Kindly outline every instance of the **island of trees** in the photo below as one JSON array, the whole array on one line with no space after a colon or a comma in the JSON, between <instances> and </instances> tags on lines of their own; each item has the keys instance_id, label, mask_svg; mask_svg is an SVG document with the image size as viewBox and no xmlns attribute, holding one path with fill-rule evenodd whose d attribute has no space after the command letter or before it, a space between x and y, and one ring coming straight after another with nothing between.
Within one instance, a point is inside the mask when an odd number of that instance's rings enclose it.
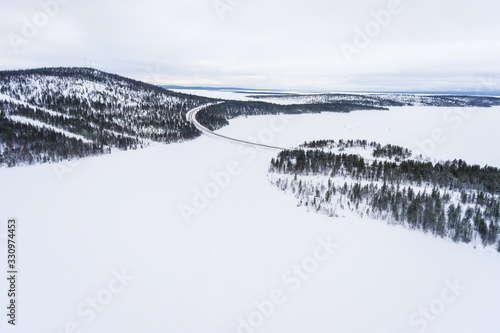
<instances>
[{"instance_id":1,"label":"island of trees","mask_svg":"<svg viewBox=\"0 0 500 333\"><path fill-rule=\"evenodd\" d=\"M500 207L500 171L497 167L472 165L460 160L437 163L410 158L412 153L403 147L370 143L365 140L339 142L325 140L306 143L297 149L281 151L277 157L272 159L269 170L269 179L277 186L284 191L293 193L297 197L299 206L306 206L312 210L333 216L349 212L362 216L384 220L392 224L398 224L458 242L480 244L484 246L495 246L500 253L499 231ZM348 154L341 151L347 147L370 148L371 156L363 157L358 154Z\"/></svg>"}]
</instances>

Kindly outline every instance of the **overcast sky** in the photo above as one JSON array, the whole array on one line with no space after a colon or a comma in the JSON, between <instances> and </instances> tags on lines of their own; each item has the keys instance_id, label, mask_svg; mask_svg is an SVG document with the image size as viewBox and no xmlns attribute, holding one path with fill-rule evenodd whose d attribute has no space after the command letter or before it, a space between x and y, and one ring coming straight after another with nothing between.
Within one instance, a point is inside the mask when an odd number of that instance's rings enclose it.
<instances>
[{"instance_id":1,"label":"overcast sky","mask_svg":"<svg viewBox=\"0 0 500 333\"><path fill-rule=\"evenodd\" d=\"M92 63L92 67L156 84L224 86L305 90L353 91L476 91L486 93L500 90L500 2L491 0L462 1L450 0L300 0L144 0L140 1L78 0L17 0L2 2L0 14L0 68L5 69L69 66L83 66Z\"/></svg>"}]
</instances>

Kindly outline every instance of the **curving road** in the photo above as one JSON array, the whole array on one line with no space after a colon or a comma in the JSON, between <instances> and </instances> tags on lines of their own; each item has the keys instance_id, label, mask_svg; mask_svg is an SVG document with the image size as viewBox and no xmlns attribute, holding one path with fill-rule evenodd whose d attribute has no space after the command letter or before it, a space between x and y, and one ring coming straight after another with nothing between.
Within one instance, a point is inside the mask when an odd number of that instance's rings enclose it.
<instances>
[{"instance_id":1,"label":"curving road","mask_svg":"<svg viewBox=\"0 0 500 333\"><path fill-rule=\"evenodd\" d=\"M285 148L274 146L257 143L238 139L219 134L212 131L204 126L198 122L196 118L196 114L200 111L210 106L225 103L223 102L219 102L217 103L212 103L203 105L195 108L189 111L186 115L186 119L191 123L204 134L217 137L222 139L247 145L256 146L262 148L277 150L285 150L288 148Z\"/></svg>"}]
</instances>

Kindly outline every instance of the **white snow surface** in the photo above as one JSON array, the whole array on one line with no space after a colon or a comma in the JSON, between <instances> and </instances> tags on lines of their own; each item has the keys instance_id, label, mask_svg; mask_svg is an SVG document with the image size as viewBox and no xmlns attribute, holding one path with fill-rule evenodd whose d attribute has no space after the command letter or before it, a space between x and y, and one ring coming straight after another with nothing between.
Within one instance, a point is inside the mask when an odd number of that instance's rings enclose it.
<instances>
[{"instance_id":1,"label":"white snow surface","mask_svg":"<svg viewBox=\"0 0 500 333\"><path fill-rule=\"evenodd\" d=\"M0 169L0 216L3 221L16 216L19 225L17 237L19 264L18 322L15 328L7 324L5 316L0 325L0 332L33 333L64 332L107 333L165 332L360 333L414 333L426 325L426 332L495 332L500 325L498 313L500 294L500 254L487 252L373 220L356 218L332 218L298 209L294 198L284 194L267 181L266 175L270 161L277 151L244 147L212 137L204 136L189 142L165 145L159 144L141 150L121 152L77 161L18 168ZM317 139L364 139L418 149L418 141L430 139L437 128L443 132L431 155L433 159L463 158L466 162L500 166L499 143L500 108L472 109L461 123L449 121L449 113L460 110L429 108L394 108L389 111L342 114L330 113L282 117L262 116L235 119L218 132L225 135L286 147ZM186 223L179 210L180 205L191 205L196 192L207 190L211 196L208 206ZM318 252L318 240L327 238L339 245L320 262L312 256ZM210 174L236 168L240 172L230 178L229 184L216 185ZM305 265L310 272L299 278L291 272L294 265ZM5 278L0 281L1 301L5 313L7 282ZM6 259L5 223L1 224L0 249ZM121 284L113 275L123 271L134 278ZM280 304L269 307L270 294L279 295ZM418 313L429 306L433 309L428 320ZM0 270L6 272L6 260L0 260ZM450 291L449 283L463 286ZM247 323L241 327L239 317Z\"/></svg>"}]
</instances>

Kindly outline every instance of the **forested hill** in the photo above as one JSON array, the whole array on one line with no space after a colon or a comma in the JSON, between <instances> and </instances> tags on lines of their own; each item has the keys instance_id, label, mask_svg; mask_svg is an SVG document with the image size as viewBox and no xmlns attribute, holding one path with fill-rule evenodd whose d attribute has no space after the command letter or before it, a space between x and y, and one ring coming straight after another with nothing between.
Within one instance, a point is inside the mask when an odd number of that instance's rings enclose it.
<instances>
[{"instance_id":1,"label":"forested hill","mask_svg":"<svg viewBox=\"0 0 500 333\"><path fill-rule=\"evenodd\" d=\"M175 142L193 138L199 135L198 130L184 119L186 111L213 100L208 98L172 92L156 86L89 68L44 68L40 69L13 71L0 71L0 166L12 166L22 164L32 164L100 154L110 152L111 148L132 149L152 141L163 142Z\"/></svg>"}]
</instances>

